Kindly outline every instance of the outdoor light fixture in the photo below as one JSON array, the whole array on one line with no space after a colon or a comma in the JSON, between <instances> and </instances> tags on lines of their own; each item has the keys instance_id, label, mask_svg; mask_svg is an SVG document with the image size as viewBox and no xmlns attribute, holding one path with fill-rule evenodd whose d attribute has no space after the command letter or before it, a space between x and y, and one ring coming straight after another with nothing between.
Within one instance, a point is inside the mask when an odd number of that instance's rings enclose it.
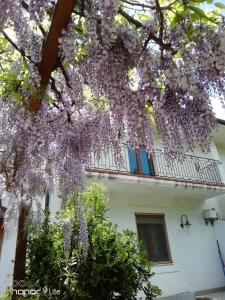
<instances>
[{"instance_id":1,"label":"outdoor light fixture","mask_svg":"<svg viewBox=\"0 0 225 300\"><path fill-rule=\"evenodd\" d=\"M211 208L213 209L209 209L203 210L203 215L206 225L207 226L209 222L210 222L213 227L213 223L214 225L215 220L218 220L218 214L215 208Z\"/></svg>"},{"instance_id":2,"label":"outdoor light fixture","mask_svg":"<svg viewBox=\"0 0 225 300\"><path fill-rule=\"evenodd\" d=\"M186 226L188 227L192 225L191 224L188 219L187 215L182 215L181 218L181 224L180 225L183 229L185 225Z\"/></svg>"},{"instance_id":3,"label":"outdoor light fixture","mask_svg":"<svg viewBox=\"0 0 225 300\"><path fill-rule=\"evenodd\" d=\"M2 201L0 197L0 226L4 225L3 224L5 213L7 209L5 208L7 207L2 206Z\"/></svg>"}]
</instances>

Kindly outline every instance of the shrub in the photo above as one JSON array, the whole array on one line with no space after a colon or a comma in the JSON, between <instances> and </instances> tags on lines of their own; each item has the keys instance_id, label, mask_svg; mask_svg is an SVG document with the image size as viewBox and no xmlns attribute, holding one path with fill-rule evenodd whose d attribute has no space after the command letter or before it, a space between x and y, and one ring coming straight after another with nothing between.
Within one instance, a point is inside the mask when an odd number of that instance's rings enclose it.
<instances>
[{"instance_id":1,"label":"shrub","mask_svg":"<svg viewBox=\"0 0 225 300\"><path fill-rule=\"evenodd\" d=\"M50 224L48 211L46 214L45 222L38 228L32 228L28 245L27 280L28 286L33 288L42 289L47 286L50 289L57 289L61 291L60 296L41 295L39 299L71 299L86 300L137 299L137 295L141 290L145 295L145 299L152 299L159 295L160 291L157 287L151 285L149 281L153 274L151 270L151 264L148 260L145 253L142 252L136 234L128 230L120 232L117 225L111 223L106 216L106 209L107 201L105 195L105 188L94 183L88 190L80 194L80 198L84 208L84 216L86 220L88 229L89 245L87 256L83 255L79 242L77 238L79 230L78 214L75 203L77 197L77 193L72 194L66 206L57 216L57 220L54 224ZM62 221L66 218L70 218L72 229L71 246L69 256L65 257L63 249Z\"/></svg>"}]
</instances>

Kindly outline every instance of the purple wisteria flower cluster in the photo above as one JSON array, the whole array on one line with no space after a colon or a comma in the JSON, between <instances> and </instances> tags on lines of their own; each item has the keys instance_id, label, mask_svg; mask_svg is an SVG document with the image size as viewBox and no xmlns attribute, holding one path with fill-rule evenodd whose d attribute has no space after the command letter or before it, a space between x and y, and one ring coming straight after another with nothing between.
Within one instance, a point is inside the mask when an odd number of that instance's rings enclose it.
<instances>
[{"instance_id":1,"label":"purple wisteria flower cluster","mask_svg":"<svg viewBox=\"0 0 225 300\"><path fill-rule=\"evenodd\" d=\"M64 249L65 257L68 258L69 258L69 256L71 245L71 237L72 231L71 220L69 219L65 219L63 222L62 226L64 242Z\"/></svg>"},{"instance_id":2,"label":"purple wisteria flower cluster","mask_svg":"<svg viewBox=\"0 0 225 300\"><path fill-rule=\"evenodd\" d=\"M79 226L78 241L79 247L84 258L86 258L88 254L89 246L89 239L88 232L87 223L84 216L84 210L83 205L80 198L78 197L75 202L76 209L78 218Z\"/></svg>"}]
</instances>

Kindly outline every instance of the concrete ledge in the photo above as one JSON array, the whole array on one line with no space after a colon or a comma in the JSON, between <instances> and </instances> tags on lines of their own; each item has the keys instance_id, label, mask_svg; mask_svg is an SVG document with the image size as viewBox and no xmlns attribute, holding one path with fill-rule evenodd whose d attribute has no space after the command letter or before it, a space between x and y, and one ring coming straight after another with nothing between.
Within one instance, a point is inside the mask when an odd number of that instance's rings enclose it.
<instances>
[{"instance_id":1,"label":"concrete ledge","mask_svg":"<svg viewBox=\"0 0 225 300\"><path fill-rule=\"evenodd\" d=\"M176 300L175 294L174 296L169 296L156 298L159 300Z\"/></svg>"},{"instance_id":2,"label":"concrete ledge","mask_svg":"<svg viewBox=\"0 0 225 300\"><path fill-rule=\"evenodd\" d=\"M225 285L224 287L220 287L211 289L209 289L198 291L195 292L196 296L203 296L205 294L216 293L221 292L225 292Z\"/></svg>"},{"instance_id":3,"label":"concrete ledge","mask_svg":"<svg viewBox=\"0 0 225 300\"><path fill-rule=\"evenodd\" d=\"M225 291L225 287L218 287L218 288L202 290L201 291L197 291L195 292L196 298L196 300L212 300L216 299L213 294L218 293L224 293ZM156 299L160 300L176 300L176 295L172 295L170 296L160 297ZM212 296L210 295L211 293L212 295ZM222 299L224 298L220 298ZM224 299L225 300L225 297Z\"/></svg>"}]
</instances>

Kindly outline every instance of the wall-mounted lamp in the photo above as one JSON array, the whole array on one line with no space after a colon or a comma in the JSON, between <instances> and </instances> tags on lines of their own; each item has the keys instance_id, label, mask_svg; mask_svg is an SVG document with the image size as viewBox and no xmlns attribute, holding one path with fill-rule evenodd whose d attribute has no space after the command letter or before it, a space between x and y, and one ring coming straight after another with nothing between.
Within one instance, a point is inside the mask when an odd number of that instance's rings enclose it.
<instances>
[{"instance_id":1,"label":"wall-mounted lamp","mask_svg":"<svg viewBox=\"0 0 225 300\"><path fill-rule=\"evenodd\" d=\"M2 206L2 201L0 197L0 226L2 226L3 225L5 213L7 209L5 208L7 207Z\"/></svg>"},{"instance_id":2,"label":"wall-mounted lamp","mask_svg":"<svg viewBox=\"0 0 225 300\"><path fill-rule=\"evenodd\" d=\"M180 225L183 229L185 225L186 226L188 227L192 225L191 224L188 219L187 215L182 215L181 218L181 224Z\"/></svg>"},{"instance_id":3,"label":"wall-mounted lamp","mask_svg":"<svg viewBox=\"0 0 225 300\"><path fill-rule=\"evenodd\" d=\"M203 215L206 225L207 226L209 222L210 222L212 226L213 226L213 225L216 219L217 221L218 219L218 214L216 210L214 209L216 208L211 208L213 209L209 209L203 210Z\"/></svg>"}]
</instances>

